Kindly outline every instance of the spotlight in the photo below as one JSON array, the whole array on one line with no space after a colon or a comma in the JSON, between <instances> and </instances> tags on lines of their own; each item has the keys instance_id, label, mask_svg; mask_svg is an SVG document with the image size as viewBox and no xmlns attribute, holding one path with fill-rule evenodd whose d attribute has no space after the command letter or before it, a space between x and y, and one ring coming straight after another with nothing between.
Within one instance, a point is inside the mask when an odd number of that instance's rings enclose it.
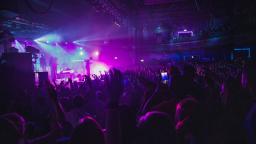
<instances>
[{"instance_id":1,"label":"spotlight","mask_svg":"<svg viewBox=\"0 0 256 144\"><path fill-rule=\"evenodd\" d=\"M107 65L103 63L96 62L92 64L91 67L91 73L93 74L100 75L102 72L107 71L109 70L107 69L109 69Z\"/></svg>"},{"instance_id":2,"label":"spotlight","mask_svg":"<svg viewBox=\"0 0 256 144\"><path fill-rule=\"evenodd\" d=\"M83 50L82 52L81 50L79 53L80 56L83 56L84 54Z\"/></svg>"},{"instance_id":3,"label":"spotlight","mask_svg":"<svg viewBox=\"0 0 256 144\"><path fill-rule=\"evenodd\" d=\"M48 34L43 36L39 38L38 37L35 41L34 39L35 42L40 42L47 43L47 44L54 41L55 42L60 42L61 41L61 37L59 35L55 34Z\"/></svg>"},{"instance_id":4,"label":"spotlight","mask_svg":"<svg viewBox=\"0 0 256 144\"><path fill-rule=\"evenodd\" d=\"M139 61L143 63L144 61L144 59L142 59Z\"/></svg>"},{"instance_id":5,"label":"spotlight","mask_svg":"<svg viewBox=\"0 0 256 144\"><path fill-rule=\"evenodd\" d=\"M78 49L83 50L83 48L81 47Z\"/></svg>"},{"instance_id":6,"label":"spotlight","mask_svg":"<svg viewBox=\"0 0 256 144\"><path fill-rule=\"evenodd\" d=\"M95 56L99 56L99 51L95 51L94 54Z\"/></svg>"},{"instance_id":7,"label":"spotlight","mask_svg":"<svg viewBox=\"0 0 256 144\"><path fill-rule=\"evenodd\" d=\"M119 57L114 57L115 60L119 59L117 58Z\"/></svg>"},{"instance_id":8,"label":"spotlight","mask_svg":"<svg viewBox=\"0 0 256 144\"><path fill-rule=\"evenodd\" d=\"M188 29L184 29L185 33L187 30Z\"/></svg>"}]
</instances>

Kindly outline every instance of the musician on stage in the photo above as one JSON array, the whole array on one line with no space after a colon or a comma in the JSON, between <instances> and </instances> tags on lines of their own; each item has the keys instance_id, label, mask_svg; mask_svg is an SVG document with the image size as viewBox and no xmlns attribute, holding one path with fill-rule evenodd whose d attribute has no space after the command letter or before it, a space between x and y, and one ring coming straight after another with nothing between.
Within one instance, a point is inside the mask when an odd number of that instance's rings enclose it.
<instances>
[{"instance_id":1,"label":"musician on stage","mask_svg":"<svg viewBox=\"0 0 256 144\"><path fill-rule=\"evenodd\" d=\"M90 57L90 58L85 60L85 61L86 75L89 76L91 75L90 71L90 67L92 62L90 61L92 61L92 57Z\"/></svg>"}]
</instances>

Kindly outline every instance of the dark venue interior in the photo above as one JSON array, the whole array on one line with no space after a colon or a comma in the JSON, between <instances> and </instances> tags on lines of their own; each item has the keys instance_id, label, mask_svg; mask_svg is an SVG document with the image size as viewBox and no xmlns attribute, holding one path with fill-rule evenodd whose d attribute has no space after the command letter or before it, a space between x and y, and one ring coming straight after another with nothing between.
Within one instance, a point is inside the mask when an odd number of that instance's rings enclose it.
<instances>
[{"instance_id":1,"label":"dark venue interior","mask_svg":"<svg viewBox=\"0 0 256 144\"><path fill-rule=\"evenodd\" d=\"M256 144L256 15L256 0L251 0L1 0L0 5L0 144Z\"/></svg>"}]
</instances>

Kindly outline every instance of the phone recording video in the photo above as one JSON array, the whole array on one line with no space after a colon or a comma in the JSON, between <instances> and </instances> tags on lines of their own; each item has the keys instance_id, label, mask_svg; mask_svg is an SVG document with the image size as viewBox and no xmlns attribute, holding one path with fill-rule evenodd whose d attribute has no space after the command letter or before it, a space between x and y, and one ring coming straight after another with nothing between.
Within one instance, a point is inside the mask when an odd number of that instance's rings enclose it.
<instances>
[{"instance_id":1,"label":"phone recording video","mask_svg":"<svg viewBox=\"0 0 256 144\"><path fill-rule=\"evenodd\" d=\"M163 82L165 84L167 84L168 80L168 73L166 72L161 72L162 83Z\"/></svg>"}]
</instances>

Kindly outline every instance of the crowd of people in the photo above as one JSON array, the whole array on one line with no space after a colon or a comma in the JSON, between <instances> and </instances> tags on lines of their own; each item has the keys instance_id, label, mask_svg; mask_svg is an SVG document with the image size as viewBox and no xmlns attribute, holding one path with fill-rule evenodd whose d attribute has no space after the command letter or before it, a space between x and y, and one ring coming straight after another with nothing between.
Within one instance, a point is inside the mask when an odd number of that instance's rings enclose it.
<instances>
[{"instance_id":1,"label":"crowd of people","mask_svg":"<svg viewBox=\"0 0 256 144\"><path fill-rule=\"evenodd\" d=\"M84 76L84 82L77 82L70 79L66 82L64 81L58 84L46 80L32 91L21 91L18 96L10 98L6 95L1 95L0 101L5 104L1 106L0 127L0 143L7 144L256 144L256 69L255 64L251 63L236 64L232 62L194 62L192 63L177 63L167 67L161 68L145 68L138 70L121 72L121 71L113 68L106 73L100 76ZM165 84L161 76L161 71L168 71L168 80Z\"/></svg>"}]
</instances>

